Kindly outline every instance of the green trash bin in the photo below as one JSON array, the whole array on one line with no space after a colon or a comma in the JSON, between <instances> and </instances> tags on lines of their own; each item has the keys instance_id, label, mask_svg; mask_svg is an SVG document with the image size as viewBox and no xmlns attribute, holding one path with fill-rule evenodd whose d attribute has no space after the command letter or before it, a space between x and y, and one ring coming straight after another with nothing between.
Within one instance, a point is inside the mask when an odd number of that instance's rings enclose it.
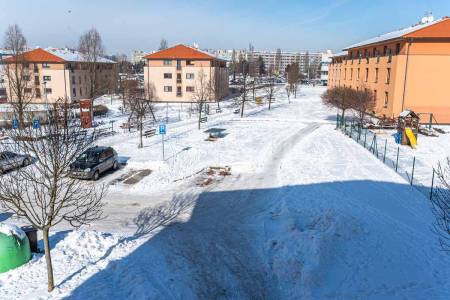
<instances>
[{"instance_id":1,"label":"green trash bin","mask_svg":"<svg viewBox=\"0 0 450 300\"><path fill-rule=\"evenodd\" d=\"M3 273L20 266L28 262L31 258L31 254L29 242L28 238L23 230L16 226L3 223L0 223L0 273Z\"/></svg>"}]
</instances>

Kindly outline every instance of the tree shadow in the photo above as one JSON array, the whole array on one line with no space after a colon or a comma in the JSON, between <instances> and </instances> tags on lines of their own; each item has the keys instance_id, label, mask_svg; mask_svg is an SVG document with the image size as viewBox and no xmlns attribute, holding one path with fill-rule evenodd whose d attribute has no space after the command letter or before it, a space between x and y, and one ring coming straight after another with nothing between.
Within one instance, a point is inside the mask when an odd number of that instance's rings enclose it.
<instances>
[{"instance_id":1,"label":"tree shadow","mask_svg":"<svg viewBox=\"0 0 450 300\"><path fill-rule=\"evenodd\" d=\"M439 298L448 292L438 282L445 282L450 274L443 266L450 263L450 259L439 251L437 239L431 232L432 216L428 200L408 185L369 181L345 181L274 188L204 192L195 199L190 195L175 197L171 202L141 211L134 220L137 227L136 233L113 246L100 260L111 259L106 267L94 274L71 292L67 299L86 299L94 296L98 299L294 299L303 298L324 299L371 297ZM114 249L138 238L141 244L126 256L115 260L110 257ZM189 208L193 209L189 220L181 220L177 217ZM63 281L60 286L83 272L83 268ZM436 285L422 288L421 282ZM375 286L386 287L382 289L371 289ZM148 239L142 239L150 234L155 234Z\"/></svg>"}]
</instances>

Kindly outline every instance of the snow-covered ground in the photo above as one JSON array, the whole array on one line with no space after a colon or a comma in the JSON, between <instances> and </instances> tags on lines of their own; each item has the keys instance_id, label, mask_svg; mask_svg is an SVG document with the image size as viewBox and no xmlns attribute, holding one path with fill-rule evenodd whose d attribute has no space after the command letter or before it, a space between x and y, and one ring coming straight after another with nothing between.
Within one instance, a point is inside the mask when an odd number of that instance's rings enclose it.
<instances>
[{"instance_id":1,"label":"snow-covered ground","mask_svg":"<svg viewBox=\"0 0 450 300\"><path fill-rule=\"evenodd\" d=\"M144 149L137 149L138 139L136 134L121 133L98 142L116 147L120 156L129 157L128 164L118 172L105 176L99 183L109 184L109 194L105 200L107 218L78 231L68 231L69 227L62 225L52 237L52 250L57 288L50 296L46 291L45 259L37 254L30 263L0 276L0 299L45 299L50 298L89 299L412 299L450 299L450 257L439 249L437 238L430 230L433 219L427 199L398 175L361 146L334 129L334 112L322 106L320 98L323 88L306 87L290 105L280 89L272 110L268 111L266 106L250 106L243 120L233 113L231 102L223 105L223 113L210 115L202 131L197 130L195 116L189 119L187 111L179 114L177 106L170 107L168 131L166 138L166 161L161 161L161 135L145 139ZM151 170L151 174L136 183L128 185L116 180L131 170ZM204 169L211 166L231 166L231 176L208 175ZM207 135L203 130L221 127L226 135L214 142L206 141ZM166 108L162 105L157 115L164 117ZM10 218L6 221L20 222Z\"/></svg>"}]
</instances>

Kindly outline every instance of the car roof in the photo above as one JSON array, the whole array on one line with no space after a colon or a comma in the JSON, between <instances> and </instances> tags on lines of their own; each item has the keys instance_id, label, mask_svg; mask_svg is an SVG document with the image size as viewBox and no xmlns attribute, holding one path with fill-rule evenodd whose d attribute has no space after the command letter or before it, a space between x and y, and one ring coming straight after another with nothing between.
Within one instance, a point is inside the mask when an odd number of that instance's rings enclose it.
<instances>
[{"instance_id":1,"label":"car roof","mask_svg":"<svg viewBox=\"0 0 450 300\"><path fill-rule=\"evenodd\" d=\"M101 152L105 151L109 149L111 149L111 147L101 146L97 146L89 148L85 151L88 152Z\"/></svg>"}]
</instances>

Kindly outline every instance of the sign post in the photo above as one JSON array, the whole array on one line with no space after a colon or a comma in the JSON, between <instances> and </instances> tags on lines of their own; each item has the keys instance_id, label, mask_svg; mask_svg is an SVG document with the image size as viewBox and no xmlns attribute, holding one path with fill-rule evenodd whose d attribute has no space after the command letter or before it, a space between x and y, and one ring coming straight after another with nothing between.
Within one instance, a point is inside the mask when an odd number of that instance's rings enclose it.
<instances>
[{"instance_id":1,"label":"sign post","mask_svg":"<svg viewBox=\"0 0 450 300\"><path fill-rule=\"evenodd\" d=\"M162 139L162 148L163 162L165 159L164 142L164 137L166 134L166 124L162 123L159 126L159 134L161 135Z\"/></svg>"}]
</instances>

